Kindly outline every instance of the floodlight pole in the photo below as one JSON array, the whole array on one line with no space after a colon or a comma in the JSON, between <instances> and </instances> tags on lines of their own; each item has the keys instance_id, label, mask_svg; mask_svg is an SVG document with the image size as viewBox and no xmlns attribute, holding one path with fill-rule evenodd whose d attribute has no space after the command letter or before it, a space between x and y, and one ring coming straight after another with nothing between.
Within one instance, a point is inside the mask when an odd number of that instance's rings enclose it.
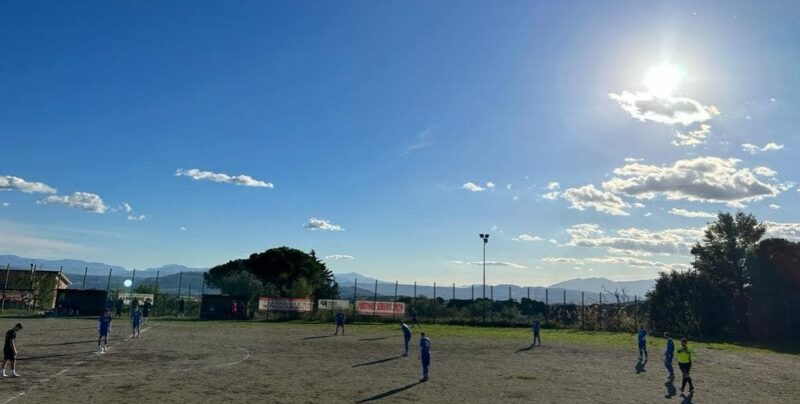
<instances>
[{"instance_id":1,"label":"floodlight pole","mask_svg":"<svg viewBox=\"0 0 800 404\"><path fill-rule=\"evenodd\" d=\"M485 323L486 317L486 271L486 245L488 242L489 234L479 234L479 236L483 242L483 259L482 263L483 269L483 311L483 320Z\"/></svg>"}]
</instances>

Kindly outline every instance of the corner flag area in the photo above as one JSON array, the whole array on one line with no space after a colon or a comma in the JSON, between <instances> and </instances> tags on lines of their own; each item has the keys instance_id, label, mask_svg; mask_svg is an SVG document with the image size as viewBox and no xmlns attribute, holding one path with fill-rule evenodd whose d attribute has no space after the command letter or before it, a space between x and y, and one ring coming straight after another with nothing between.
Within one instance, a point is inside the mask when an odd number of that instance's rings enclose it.
<instances>
[{"instance_id":1,"label":"corner flag area","mask_svg":"<svg viewBox=\"0 0 800 404\"><path fill-rule=\"evenodd\" d=\"M200 402L213 398L215 402L395 402L406 401L471 403L476 402L687 402L680 394L680 375L670 384L663 363L663 339L650 339L648 363L640 363L634 334L542 330L542 346L531 347L531 333L525 329L424 325L414 328L410 355L402 357L403 339L399 324L348 325L347 336L334 336L331 324L248 322L150 321L142 327L141 338L131 340L129 327L123 320L113 326L108 353L97 353L96 319L26 319L18 338L18 371L23 377L0 379L0 403L83 402L135 402L139 403ZM800 355L731 345L695 342L696 360L692 372L696 390L688 402L800 402ZM422 331L432 340L430 381L420 383L419 338Z\"/></svg>"}]
</instances>

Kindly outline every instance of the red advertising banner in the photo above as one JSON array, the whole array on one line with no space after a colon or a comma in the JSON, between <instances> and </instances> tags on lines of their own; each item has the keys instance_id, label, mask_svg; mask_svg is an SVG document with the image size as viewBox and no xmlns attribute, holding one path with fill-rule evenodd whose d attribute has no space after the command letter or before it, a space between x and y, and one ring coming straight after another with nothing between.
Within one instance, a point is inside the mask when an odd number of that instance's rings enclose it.
<instances>
[{"instance_id":1,"label":"red advertising banner","mask_svg":"<svg viewBox=\"0 0 800 404\"><path fill-rule=\"evenodd\" d=\"M367 315L396 316L402 316L405 312L405 303L383 302L385 301L356 301L356 309L357 313Z\"/></svg>"},{"instance_id":2,"label":"red advertising banner","mask_svg":"<svg viewBox=\"0 0 800 404\"><path fill-rule=\"evenodd\" d=\"M270 297L259 297L259 310L266 311L293 312L307 312L311 311L313 307L313 303L311 299L274 298Z\"/></svg>"}]
</instances>

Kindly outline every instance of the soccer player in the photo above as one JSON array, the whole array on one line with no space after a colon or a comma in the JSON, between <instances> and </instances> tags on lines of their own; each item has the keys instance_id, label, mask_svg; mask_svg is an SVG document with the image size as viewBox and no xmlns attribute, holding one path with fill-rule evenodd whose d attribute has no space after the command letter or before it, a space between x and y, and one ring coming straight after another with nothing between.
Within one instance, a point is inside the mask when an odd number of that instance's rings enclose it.
<instances>
[{"instance_id":1,"label":"soccer player","mask_svg":"<svg viewBox=\"0 0 800 404\"><path fill-rule=\"evenodd\" d=\"M401 328L403 333L404 341L404 351L403 356L406 357L408 356L409 346L410 338L411 340L412 333L408 325L403 322L401 324Z\"/></svg>"},{"instance_id":2,"label":"soccer player","mask_svg":"<svg viewBox=\"0 0 800 404\"><path fill-rule=\"evenodd\" d=\"M345 335L345 315L341 309L340 309L335 316L336 327L335 334L333 335L338 335L339 328L341 327L342 331L342 335Z\"/></svg>"},{"instance_id":3,"label":"soccer player","mask_svg":"<svg viewBox=\"0 0 800 404\"><path fill-rule=\"evenodd\" d=\"M99 317L98 322L98 331L99 335L98 340L98 353L103 353L107 352L108 336L111 330L111 323L113 319L110 309L105 309L103 314Z\"/></svg>"},{"instance_id":4,"label":"soccer player","mask_svg":"<svg viewBox=\"0 0 800 404\"><path fill-rule=\"evenodd\" d=\"M539 346L541 346L540 329L540 324L539 320L534 320L532 324L533 340L533 344L531 345L536 345L537 339L539 343Z\"/></svg>"},{"instance_id":5,"label":"soccer player","mask_svg":"<svg viewBox=\"0 0 800 404\"><path fill-rule=\"evenodd\" d=\"M120 297L115 303L116 312L116 316L117 318L121 317L123 307L124 303L123 299Z\"/></svg>"},{"instance_id":6,"label":"soccer player","mask_svg":"<svg viewBox=\"0 0 800 404\"><path fill-rule=\"evenodd\" d=\"M647 354L646 344L647 332L644 325L641 325L638 333L638 337L639 359L641 360L643 354L646 361L648 353Z\"/></svg>"},{"instance_id":7,"label":"soccer player","mask_svg":"<svg viewBox=\"0 0 800 404\"><path fill-rule=\"evenodd\" d=\"M146 323L149 317L150 312L152 305L152 304L149 298L148 297L143 305L142 316L142 323Z\"/></svg>"},{"instance_id":8,"label":"soccer player","mask_svg":"<svg viewBox=\"0 0 800 404\"><path fill-rule=\"evenodd\" d=\"M674 380L674 372L672 364L674 352L675 351L674 342L668 332L664 332L664 338L667 339L666 349L664 355L664 362L665 366L669 373L668 380Z\"/></svg>"},{"instance_id":9,"label":"soccer player","mask_svg":"<svg viewBox=\"0 0 800 404\"><path fill-rule=\"evenodd\" d=\"M694 355L694 351L688 347L686 338L681 338L680 346L677 350L676 353L678 365L682 373L682 385L681 390L682 394L688 381L690 387L689 391L693 393L694 389L693 384L691 379L690 372Z\"/></svg>"},{"instance_id":10,"label":"soccer player","mask_svg":"<svg viewBox=\"0 0 800 404\"><path fill-rule=\"evenodd\" d=\"M6 373L6 367L10 362L11 368L11 377L21 377L16 371L15 369L17 350L15 344L17 332L23 329L21 323L19 323L5 333L5 341L3 351L4 358L2 368L2 377L9 377Z\"/></svg>"},{"instance_id":11,"label":"soccer player","mask_svg":"<svg viewBox=\"0 0 800 404\"><path fill-rule=\"evenodd\" d=\"M139 338L140 334L140 325L142 317L142 313L137 306L134 310L131 315L132 334L131 338Z\"/></svg>"},{"instance_id":12,"label":"soccer player","mask_svg":"<svg viewBox=\"0 0 800 404\"><path fill-rule=\"evenodd\" d=\"M177 317L182 319L184 317L184 313L185 305L183 298L181 298L178 303L178 310ZM212 312L213 310L213 305L212 307Z\"/></svg>"},{"instance_id":13,"label":"soccer player","mask_svg":"<svg viewBox=\"0 0 800 404\"><path fill-rule=\"evenodd\" d=\"M429 338L427 338L424 332L422 332L420 342L420 357L422 366L423 374L423 378L419 381L424 382L429 381L429 370L431 355L430 349L431 347L431 342Z\"/></svg>"}]
</instances>

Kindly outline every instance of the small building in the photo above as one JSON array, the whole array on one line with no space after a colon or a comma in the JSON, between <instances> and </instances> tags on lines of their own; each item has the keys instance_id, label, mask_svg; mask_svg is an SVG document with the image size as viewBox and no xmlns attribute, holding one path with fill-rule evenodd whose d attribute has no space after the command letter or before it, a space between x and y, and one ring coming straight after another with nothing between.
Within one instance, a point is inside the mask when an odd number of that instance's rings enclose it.
<instances>
[{"instance_id":1,"label":"small building","mask_svg":"<svg viewBox=\"0 0 800 404\"><path fill-rule=\"evenodd\" d=\"M59 271L20 269L0 270L0 286L2 290L0 298L6 308L26 308L35 303L36 308L51 309L55 307L58 290L67 288L72 283L64 274Z\"/></svg>"}]
</instances>

